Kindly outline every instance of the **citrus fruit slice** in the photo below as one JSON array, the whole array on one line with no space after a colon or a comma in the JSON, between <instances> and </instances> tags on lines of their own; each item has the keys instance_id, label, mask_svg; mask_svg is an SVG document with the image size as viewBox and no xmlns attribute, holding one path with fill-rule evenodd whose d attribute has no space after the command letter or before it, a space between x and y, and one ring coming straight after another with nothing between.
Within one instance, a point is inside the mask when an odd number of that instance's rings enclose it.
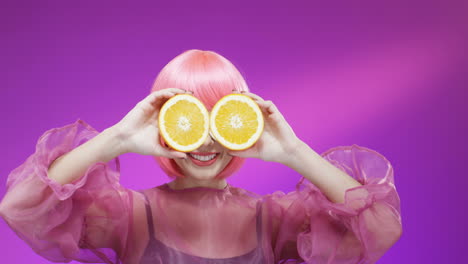
<instances>
[{"instance_id":1,"label":"citrus fruit slice","mask_svg":"<svg viewBox=\"0 0 468 264\"><path fill-rule=\"evenodd\" d=\"M209 114L202 102L192 95L184 94L179 94L172 97L161 107L158 120L159 127L161 135L166 143L171 147L176 150L184 152L189 152L195 150L203 144L209 133Z\"/></svg>"},{"instance_id":2,"label":"citrus fruit slice","mask_svg":"<svg viewBox=\"0 0 468 264\"><path fill-rule=\"evenodd\" d=\"M229 94L220 99L213 108L210 117L210 128L213 135L220 144L229 149L234 150L243 150L250 147L259 139L264 128L264 121L262 113L255 101L246 95L240 94Z\"/></svg>"}]
</instances>

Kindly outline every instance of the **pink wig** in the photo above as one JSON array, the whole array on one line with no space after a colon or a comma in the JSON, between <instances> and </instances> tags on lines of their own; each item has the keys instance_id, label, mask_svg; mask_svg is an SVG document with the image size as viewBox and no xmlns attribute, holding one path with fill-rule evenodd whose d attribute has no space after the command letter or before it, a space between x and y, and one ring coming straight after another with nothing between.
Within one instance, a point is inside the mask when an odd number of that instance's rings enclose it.
<instances>
[{"instance_id":1,"label":"pink wig","mask_svg":"<svg viewBox=\"0 0 468 264\"><path fill-rule=\"evenodd\" d=\"M210 111L219 99L235 90L242 91L249 91L247 84L241 74L231 62L222 56L212 51L205 51L193 49L182 53L170 61L161 71L158 75L152 87L151 92L167 88L178 88L192 91L194 96L203 102L206 108ZM171 159L163 157L154 157L162 169L170 178L179 177L184 177L178 165ZM215 178L220 179L227 178L239 169L244 162L244 158L237 157L233 157L224 169ZM160 141L163 145L164 142L160 136Z\"/></svg>"}]
</instances>

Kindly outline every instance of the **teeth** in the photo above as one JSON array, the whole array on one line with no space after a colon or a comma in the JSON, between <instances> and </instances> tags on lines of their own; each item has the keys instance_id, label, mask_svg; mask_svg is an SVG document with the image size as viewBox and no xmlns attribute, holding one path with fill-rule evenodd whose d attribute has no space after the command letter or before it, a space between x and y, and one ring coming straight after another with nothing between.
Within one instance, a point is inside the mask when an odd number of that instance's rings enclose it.
<instances>
[{"instance_id":1,"label":"teeth","mask_svg":"<svg viewBox=\"0 0 468 264\"><path fill-rule=\"evenodd\" d=\"M190 156L198 160L203 161L208 161L213 159L216 155L217 154L213 154L208 156L202 156L189 153Z\"/></svg>"}]
</instances>

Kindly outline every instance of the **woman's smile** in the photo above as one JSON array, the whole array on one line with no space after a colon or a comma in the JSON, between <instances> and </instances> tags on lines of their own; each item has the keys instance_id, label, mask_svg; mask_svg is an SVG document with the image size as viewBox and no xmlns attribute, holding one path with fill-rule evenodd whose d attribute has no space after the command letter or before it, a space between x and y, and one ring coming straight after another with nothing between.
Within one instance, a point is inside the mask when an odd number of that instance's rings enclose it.
<instances>
[{"instance_id":1,"label":"woman's smile","mask_svg":"<svg viewBox=\"0 0 468 264\"><path fill-rule=\"evenodd\" d=\"M173 159L180 168L182 173L186 176L193 179L203 180L212 179L222 171L232 159L232 156L228 155L228 150L215 141L211 137L207 137L207 138L202 147L193 151L187 153L187 159Z\"/></svg>"},{"instance_id":2,"label":"woman's smile","mask_svg":"<svg viewBox=\"0 0 468 264\"><path fill-rule=\"evenodd\" d=\"M192 153L188 153L188 156L193 163L198 166L209 166L215 162L219 156L220 153L218 152L190 152Z\"/></svg>"}]
</instances>

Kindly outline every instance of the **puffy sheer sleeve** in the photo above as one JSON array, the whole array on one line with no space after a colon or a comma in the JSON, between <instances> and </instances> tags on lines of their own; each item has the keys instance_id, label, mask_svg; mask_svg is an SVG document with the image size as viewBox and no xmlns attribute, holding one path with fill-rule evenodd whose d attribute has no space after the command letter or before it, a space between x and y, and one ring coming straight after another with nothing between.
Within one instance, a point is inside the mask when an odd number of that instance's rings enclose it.
<instances>
[{"instance_id":1,"label":"puffy sheer sleeve","mask_svg":"<svg viewBox=\"0 0 468 264\"><path fill-rule=\"evenodd\" d=\"M306 263L310 264L333 263L345 264L360 263L375 263L400 237L402 233L402 227L400 211L400 200L394 184L393 168L388 160L381 154L373 150L353 144L352 146L341 146L329 149L320 156L361 183L363 185L346 190L344 203L333 203L314 185L307 179L301 178L294 191L287 194L278 191L268 196L267 202L273 219L273 234L272 239L274 252L277 263Z\"/></svg>"},{"instance_id":2,"label":"puffy sheer sleeve","mask_svg":"<svg viewBox=\"0 0 468 264\"><path fill-rule=\"evenodd\" d=\"M57 158L96 136L98 132L79 118L75 123L46 131L39 139L34 153L27 158L20 166L10 172L7 181L7 191L0 205L0 214L17 235L31 246L35 252L51 261L58 262L68 262L72 260L83 262L116 263L125 253L132 209L132 193L120 186L119 181L120 168L118 157L106 163L97 163L90 166L82 177L69 184L62 185L48 178L48 167Z\"/></svg>"}]
</instances>

